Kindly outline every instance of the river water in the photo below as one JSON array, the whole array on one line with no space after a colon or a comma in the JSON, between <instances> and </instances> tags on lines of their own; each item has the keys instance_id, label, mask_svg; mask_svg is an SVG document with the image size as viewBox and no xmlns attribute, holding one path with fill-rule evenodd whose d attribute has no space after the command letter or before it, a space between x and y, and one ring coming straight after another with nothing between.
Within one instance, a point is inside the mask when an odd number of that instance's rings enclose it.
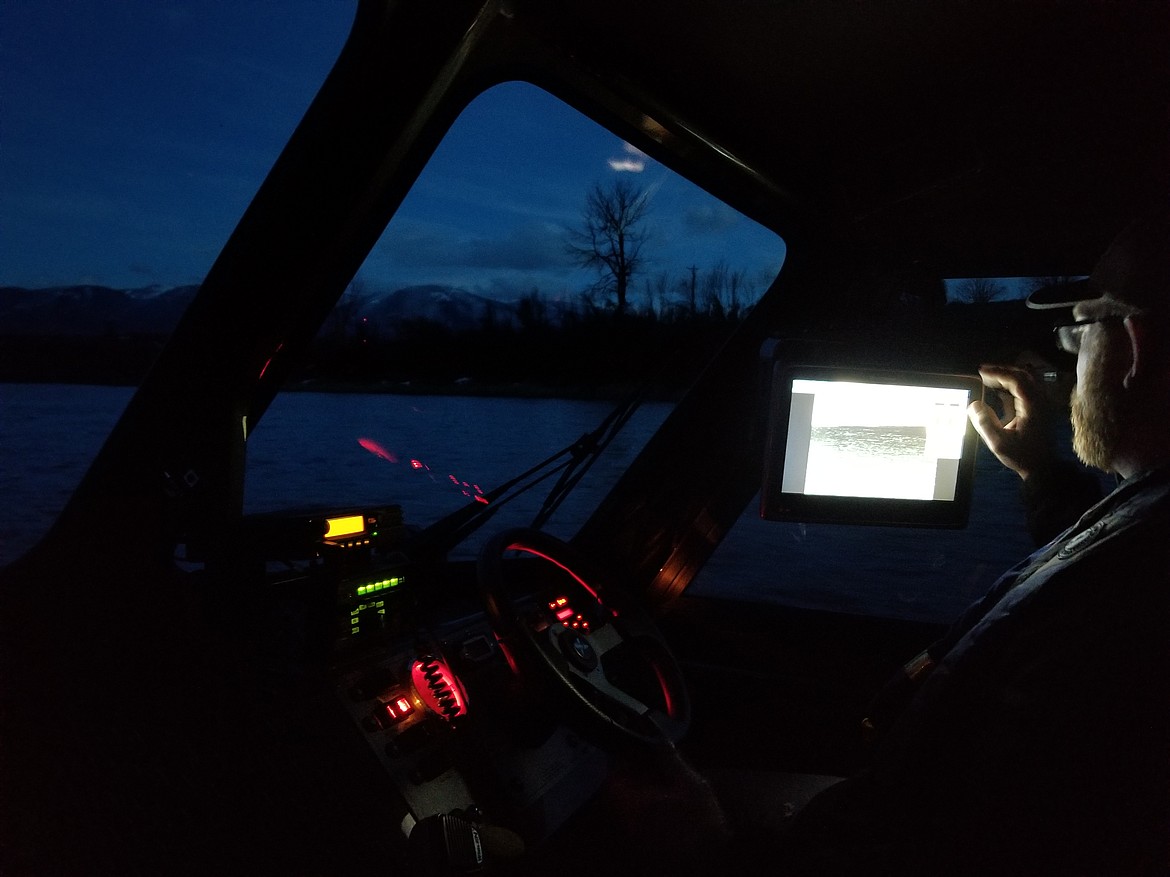
<instances>
[{"instance_id":1,"label":"river water","mask_svg":"<svg viewBox=\"0 0 1170 877\"><path fill-rule=\"evenodd\" d=\"M297 392L281 395L249 438L245 510L399 503L409 524L424 525L515 476L594 429L610 410L606 402ZM971 525L961 532L778 523L759 520L753 502L691 587L701 593L858 613L939 621L951 618L986 589L996 576L1031 549L1018 503L1016 479L984 451L978 463ZM131 396L130 388L53 385L0 384L0 565L16 558L48 529ZM667 403L643 405L546 527L563 538L574 532L671 409ZM500 510L482 536L506 526L529 523L547 491L548 482ZM479 541L472 539L456 552L473 557Z\"/></svg>"}]
</instances>

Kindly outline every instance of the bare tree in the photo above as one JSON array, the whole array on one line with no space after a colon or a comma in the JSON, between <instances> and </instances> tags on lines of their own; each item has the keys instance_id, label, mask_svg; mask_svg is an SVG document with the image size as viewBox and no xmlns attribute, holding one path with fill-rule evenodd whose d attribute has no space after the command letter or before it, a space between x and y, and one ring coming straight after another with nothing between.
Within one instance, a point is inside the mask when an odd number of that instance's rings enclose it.
<instances>
[{"instance_id":1,"label":"bare tree","mask_svg":"<svg viewBox=\"0 0 1170 877\"><path fill-rule=\"evenodd\" d=\"M615 294L617 313L624 313L627 308L630 279L641 266L641 250L647 236L642 224L648 211L648 194L625 177L619 177L608 187L596 183L587 195L580 228L568 232L567 250L581 266L596 269L601 275L597 288Z\"/></svg>"},{"instance_id":2,"label":"bare tree","mask_svg":"<svg viewBox=\"0 0 1170 877\"><path fill-rule=\"evenodd\" d=\"M670 276L666 269L658 272L652 280L647 280L645 284L646 288L646 297L649 304L651 315L663 316L669 307L668 301L670 296Z\"/></svg>"},{"instance_id":3,"label":"bare tree","mask_svg":"<svg viewBox=\"0 0 1170 877\"><path fill-rule=\"evenodd\" d=\"M691 316L695 316L698 311L698 300L697 296L698 284L698 267L693 264L688 267L689 277L689 281L682 281L680 288L688 307L688 312Z\"/></svg>"},{"instance_id":4,"label":"bare tree","mask_svg":"<svg viewBox=\"0 0 1170 877\"><path fill-rule=\"evenodd\" d=\"M967 278L957 284L955 291L955 298L959 301L974 304L983 304L1004 298L1007 294L1007 288L999 280L992 278Z\"/></svg>"},{"instance_id":5,"label":"bare tree","mask_svg":"<svg viewBox=\"0 0 1170 877\"><path fill-rule=\"evenodd\" d=\"M745 270L739 269L732 271L729 275L727 289L728 296L727 311L729 317L734 320L738 319L741 307L741 299L746 287L747 280Z\"/></svg>"},{"instance_id":6,"label":"bare tree","mask_svg":"<svg viewBox=\"0 0 1170 877\"><path fill-rule=\"evenodd\" d=\"M722 319L726 313L724 299L725 293L729 285L731 272L726 260L720 259L708 271L703 282L703 303L706 313L710 316Z\"/></svg>"}]
</instances>

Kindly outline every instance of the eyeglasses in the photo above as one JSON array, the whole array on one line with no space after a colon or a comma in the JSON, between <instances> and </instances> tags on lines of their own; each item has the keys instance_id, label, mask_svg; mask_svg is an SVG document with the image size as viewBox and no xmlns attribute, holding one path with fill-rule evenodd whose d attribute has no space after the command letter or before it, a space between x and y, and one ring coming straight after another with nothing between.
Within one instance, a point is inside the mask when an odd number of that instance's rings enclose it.
<instances>
[{"instance_id":1,"label":"eyeglasses","mask_svg":"<svg viewBox=\"0 0 1170 877\"><path fill-rule=\"evenodd\" d=\"M1095 323L1114 322L1124 321L1129 315L1112 314L1093 318L1082 319L1056 325L1053 330L1058 348L1070 354L1078 354L1081 347L1084 329L1088 326Z\"/></svg>"}]
</instances>

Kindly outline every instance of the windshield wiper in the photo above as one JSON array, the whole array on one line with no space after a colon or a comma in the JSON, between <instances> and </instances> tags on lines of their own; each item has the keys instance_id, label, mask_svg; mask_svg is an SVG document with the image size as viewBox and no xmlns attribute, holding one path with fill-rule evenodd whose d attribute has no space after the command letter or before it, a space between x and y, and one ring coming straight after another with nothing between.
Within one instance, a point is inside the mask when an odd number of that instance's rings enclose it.
<instances>
[{"instance_id":1,"label":"windshield wiper","mask_svg":"<svg viewBox=\"0 0 1170 877\"><path fill-rule=\"evenodd\" d=\"M546 497L531 525L533 529L542 529L544 525L613 439L625 425L639 406L645 394L640 391L616 406L594 431L585 434L565 451L572 455L564 467L561 476Z\"/></svg>"},{"instance_id":2,"label":"windshield wiper","mask_svg":"<svg viewBox=\"0 0 1170 877\"><path fill-rule=\"evenodd\" d=\"M638 391L613 409L593 431L584 434L572 444L559 451L522 473L435 522L421 531L412 539L411 552L417 557L442 557L493 517L502 506L555 475L560 475L533 520L532 527L537 530L543 526L637 409L645 395L643 391Z\"/></svg>"}]
</instances>

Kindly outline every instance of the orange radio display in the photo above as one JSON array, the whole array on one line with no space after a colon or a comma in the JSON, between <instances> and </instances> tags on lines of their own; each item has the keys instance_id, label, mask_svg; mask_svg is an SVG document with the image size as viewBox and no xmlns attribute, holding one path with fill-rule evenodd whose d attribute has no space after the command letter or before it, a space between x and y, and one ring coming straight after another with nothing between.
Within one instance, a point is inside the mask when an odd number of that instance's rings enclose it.
<instances>
[{"instance_id":1,"label":"orange radio display","mask_svg":"<svg viewBox=\"0 0 1170 877\"><path fill-rule=\"evenodd\" d=\"M363 534L365 530L365 516L361 514L326 518L327 528L323 538L330 539L344 538Z\"/></svg>"}]
</instances>

